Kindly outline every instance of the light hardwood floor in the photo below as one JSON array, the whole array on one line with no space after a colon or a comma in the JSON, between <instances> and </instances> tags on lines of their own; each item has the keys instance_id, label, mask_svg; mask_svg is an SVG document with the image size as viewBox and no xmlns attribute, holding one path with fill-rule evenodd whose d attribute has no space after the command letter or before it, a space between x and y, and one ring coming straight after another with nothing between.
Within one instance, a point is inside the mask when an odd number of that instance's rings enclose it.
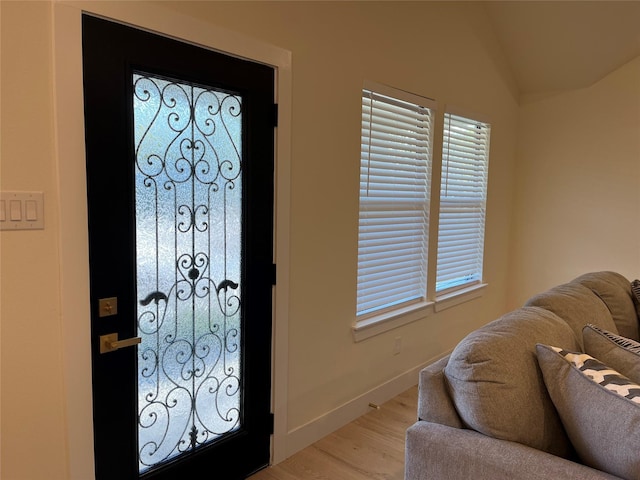
<instances>
[{"instance_id":1,"label":"light hardwood floor","mask_svg":"<svg viewBox=\"0 0 640 480\"><path fill-rule=\"evenodd\" d=\"M357 419L300 451L275 466L268 467L251 476L250 480L404 480L404 449L405 431L417 419L417 385L386 402Z\"/></svg>"}]
</instances>

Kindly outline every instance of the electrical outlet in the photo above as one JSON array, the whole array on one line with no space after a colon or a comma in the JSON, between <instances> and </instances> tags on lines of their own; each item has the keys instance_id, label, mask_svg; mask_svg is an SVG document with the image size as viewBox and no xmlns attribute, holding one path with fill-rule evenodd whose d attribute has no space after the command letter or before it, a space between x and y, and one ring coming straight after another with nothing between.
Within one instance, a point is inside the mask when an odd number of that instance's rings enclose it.
<instances>
[{"instance_id":1,"label":"electrical outlet","mask_svg":"<svg viewBox=\"0 0 640 480\"><path fill-rule=\"evenodd\" d=\"M394 341L393 352L394 355L398 355L401 351L401 337L396 337Z\"/></svg>"}]
</instances>

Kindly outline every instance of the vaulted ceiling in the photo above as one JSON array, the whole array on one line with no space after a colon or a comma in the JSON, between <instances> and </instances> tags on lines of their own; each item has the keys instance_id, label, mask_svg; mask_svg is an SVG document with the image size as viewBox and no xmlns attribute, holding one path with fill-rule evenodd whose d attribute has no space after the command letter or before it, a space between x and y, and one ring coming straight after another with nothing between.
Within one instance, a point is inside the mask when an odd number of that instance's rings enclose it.
<instances>
[{"instance_id":1,"label":"vaulted ceiling","mask_svg":"<svg viewBox=\"0 0 640 480\"><path fill-rule=\"evenodd\" d=\"M640 0L470 0L483 5L486 11L512 71L520 94L535 94L587 87L628 62L640 54ZM193 2L182 0L161 0L164 4L181 11L201 16L208 16L207 4L218 0L202 0ZM455 2L460 0L416 0L427 2ZM402 2L404 0L385 0Z\"/></svg>"},{"instance_id":2,"label":"vaulted ceiling","mask_svg":"<svg viewBox=\"0 0 640 480\"><path fill-rule=\"evenodd\" d=\"M521 94L540 93L587 87L640 54L640 1L635 0L623 1L600 0L596 1L491 1L483 2L512 69Z\"/></svg>"}]
</instances>

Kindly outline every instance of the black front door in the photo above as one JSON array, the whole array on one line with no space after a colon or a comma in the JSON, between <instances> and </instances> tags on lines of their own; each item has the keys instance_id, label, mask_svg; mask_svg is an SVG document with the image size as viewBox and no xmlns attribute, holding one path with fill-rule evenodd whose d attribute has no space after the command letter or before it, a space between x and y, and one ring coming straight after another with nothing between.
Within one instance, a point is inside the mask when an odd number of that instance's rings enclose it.
<instances>
[{"instance_id":1,"label":"black front door","mask_svg":"<svg viewBox=\"0 0 640 480\"><path fill-rule=\"evenodd\" d=\"M83 16L83 56L90 256L92 357L96 475L97 480L155 478L178 479L196 473L223 480L241 479L268 464L273 420L270 413L273 241L274 72L272 68L87 15Z\"/></svg>"}]
</instances>

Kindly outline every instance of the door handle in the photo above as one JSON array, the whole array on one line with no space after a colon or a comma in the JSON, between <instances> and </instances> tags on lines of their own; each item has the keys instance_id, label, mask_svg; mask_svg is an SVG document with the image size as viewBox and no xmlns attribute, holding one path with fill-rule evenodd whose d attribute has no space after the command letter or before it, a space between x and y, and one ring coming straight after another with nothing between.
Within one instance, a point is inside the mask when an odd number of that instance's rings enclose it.
<instances>
[{"instance_id":1,"label":"door handle","mask_svg":"<svg viewBox=\"0 0 640 480\"><path fill-rule=\"evenodd\" d=\"M110 352L118 350L118 349L133 346L141 343L141 337L133 337L121 340L118 340L118 333L113 333L109 334L100 336L100 352L101 354Z\"/></svg>"}]
</instances>

